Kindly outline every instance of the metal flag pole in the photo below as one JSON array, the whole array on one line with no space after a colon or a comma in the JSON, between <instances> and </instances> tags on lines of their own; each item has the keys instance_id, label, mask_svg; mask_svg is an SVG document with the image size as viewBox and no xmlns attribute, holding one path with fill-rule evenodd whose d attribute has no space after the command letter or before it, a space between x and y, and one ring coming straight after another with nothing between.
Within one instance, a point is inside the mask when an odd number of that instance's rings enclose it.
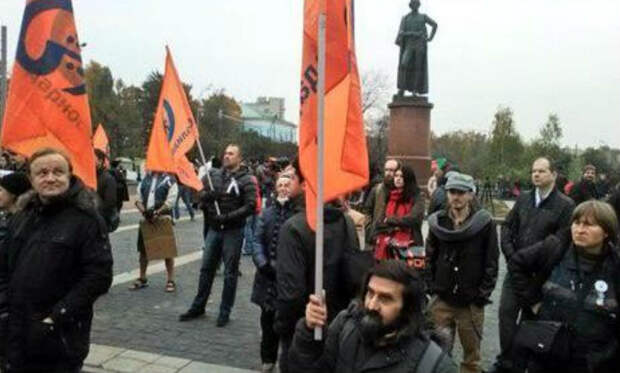
<instances>
[{"instance_id":1,"label":"metal flag pole","mask_svg":"<svg viewBox=\"0 0 620 373\"><path fill-rule=\"evenodd\" d=\"M323 264L324 242L324 179L324 121L325 99L326 38L326 13L319 13L318 34L318 95L317 114L318 118L317 123L317 185L316 208L316 233L315 248L316 252L315 259L315 295L320 298L324 298L323 291ZM317 327L314 331L314 339L318 341L322 339L322 327Z\"/></svg>"},{"instance_id":2,"label":"metal flag pole","mask_svg":"<svg viewBox=\"0 0 620 373\"><path fill-rule=\"evenodd\" d=\"M199 138L197 138L196 141L203 164L206 169L206 167L207 163L205 155ZM206 170L206 175L209 187L211 191L214 191L214 189L212 181L209 172L209 170ZM214 200L214 203L217 215L221 215L221 211L218 203L217 200Z\"/></svg>"}]
</instances>

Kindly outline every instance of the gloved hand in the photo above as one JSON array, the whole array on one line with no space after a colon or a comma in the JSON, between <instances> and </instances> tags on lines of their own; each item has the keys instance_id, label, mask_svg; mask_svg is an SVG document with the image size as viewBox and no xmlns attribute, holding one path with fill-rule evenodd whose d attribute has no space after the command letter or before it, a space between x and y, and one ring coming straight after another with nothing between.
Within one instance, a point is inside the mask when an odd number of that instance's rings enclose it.
<instances>
[{"instance_id":1,"label":"gloved hand","mask_svg":"<svg viewBox=\"0 0 620 373\"><path fill-rule=\"evenodd\" d=\"M205 203L210 203L215 201L221 197L221 193L217 191L213 190L203 190L200 195L200 199Z\"/></svg>"},{"instance_id":2,"label":"gloved hand","mask_svg":"<svg viewBox=\"0 0 620 373\"><path fill-rule=\"evenodd\" d=\"M154 211L152 208L151 209L147 209L144 213L144 216L147 221L151 222L155 216Z\"/></svg>"},{"instance_id":3,"label":"gloved hand","mask_svg":"<svg viewBox=\"0 0 620 373\"><path fill-rule=\"evenodd\" d=\"M228 217L227 214L222 214L218 215L213 216L213 220L216 224L221 225L222 225L228 221Z\"/></svg>"}]
</instances>

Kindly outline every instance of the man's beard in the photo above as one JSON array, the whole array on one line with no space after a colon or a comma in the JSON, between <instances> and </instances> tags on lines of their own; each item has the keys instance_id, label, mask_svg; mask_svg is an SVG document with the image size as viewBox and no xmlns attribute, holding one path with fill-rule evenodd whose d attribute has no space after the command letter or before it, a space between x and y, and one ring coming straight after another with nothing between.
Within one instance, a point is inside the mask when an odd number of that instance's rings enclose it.
<instances>
[{"instance_id":1,"label":"man's beard","mask_svg":"<svg viewBox=\"0 0 620 373\"><path fill-rule=\"evenodd\" d=\"M389 325L385 325L380 314L376 311L369 310L365 308L361 310L360 327L360 332L365 343L370 344L376 344L380 339L396 330L401 323L400 317Z\"/></svg>"}]
</instances>

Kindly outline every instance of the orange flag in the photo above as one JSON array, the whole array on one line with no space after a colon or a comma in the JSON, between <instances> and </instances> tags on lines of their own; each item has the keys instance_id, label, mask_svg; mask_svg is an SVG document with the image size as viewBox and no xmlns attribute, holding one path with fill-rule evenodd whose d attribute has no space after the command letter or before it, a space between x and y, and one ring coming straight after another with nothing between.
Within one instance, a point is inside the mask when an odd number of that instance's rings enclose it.
<instances>
[{"instance_id":1,"label":"orange flag","mask_svg":"<svg viewBox=\"0 0 620 373\"><path fill-rule=\"evenodd\" d=\"M324 133L325 143L324 156L326 161L324 165L324 200L329 201L365 186L368 182L369 176L368 154L366 144L361 105L361 89L355 51L354 32L354 0L305 0L304 18L304 38L302 72L300 132L299 150L301 170L307 181L306 196L306 207L308 224L314 229L316 225L317 155L317 110L318 98L317 94L318 74L318 21L320 13L326 13L326 67Z\"/></svg>"},{"instance_id":2,"label":"orange flag","mask_svg":"<svg viewBox=\"0 0 620 373\"><path fill-rule=\"evenodd\" d=\"M97 128L93 137L93 144L94 148L103 151L109 158L110 154L109 140L106 133L104 128L100 123Z\"/></svg>"},{"instance_id":3,"label":"orange flag","mask_svg":"<svg viewBox=\"0 0 620 373\"><path fill-rule=\"evenodd\" d=\"M187 152L192 148L199 138L198 130L184 90L174 65L170 52L166 46L167 57L164 77L147 152L146 170L174 173L182 183L198 191L202 189L203 185L186 156Z\"/></svg>"},{"instance_id":4,"label":"orange flag","mask_svg":"<svg viewBox=\"0 0 620 373\"><path fill-rule=\"evenodd\" d=\"M1 145L27 157L43 147L50 147L63 150L70 156L75 174L89 187L96 188L96 179L94 155L91 139L91 118L85 86L83 65L71 0L27 0L17 47L17 53L7 97L7 104L2 129Z\"/></svg>"}]
</instances>

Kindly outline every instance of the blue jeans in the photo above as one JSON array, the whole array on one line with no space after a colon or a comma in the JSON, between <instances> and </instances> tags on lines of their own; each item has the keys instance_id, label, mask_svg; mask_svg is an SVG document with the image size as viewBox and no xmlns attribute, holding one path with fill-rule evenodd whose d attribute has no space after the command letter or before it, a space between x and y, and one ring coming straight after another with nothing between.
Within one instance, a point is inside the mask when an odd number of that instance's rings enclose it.
<instances>
[{"instance_id":1,"label":"blue jeans","mask_svg":"<svg viewBox=\"0 0 620 373\"><path fill-rule=\"evenodd\" d=\"M205 244L197 294L191 307L194 310L204 310L210 294L216 272L220 261L222 260L224 264L224 283L220 307L220 316L227 317L230 315L235 300L237 285L239 264L243 239L243 228L239 228L220 231L213 229L209 229L205 239Z\"/></svg>"},{"instance_id":2,"label":"blue jeans","mask_svg":"<svg viewBox=\"0 0 620 373\"><path fill-rule=\"evenodd\" d=\"M179 200L183 201L192 220L194 217L194 211L192 207L192 200L191 191L189 187L180 186L178 192L173 211L173 216L176 220L180 218L180 211Z\"/></svg>"},{"instance_id":3,"label":"blue jeans","mask_svg":"<svg viewBox=\"0 0 620 373\"><path fill-rule=\"evenodd\" d=\"M257 219L257 217L254 213L253 215L247 217L246 222L244 229L244 239L242 249L243 254L248 255L252 255L253 251L253 244L255 227Z\"/></svg>"}]
</instances>

